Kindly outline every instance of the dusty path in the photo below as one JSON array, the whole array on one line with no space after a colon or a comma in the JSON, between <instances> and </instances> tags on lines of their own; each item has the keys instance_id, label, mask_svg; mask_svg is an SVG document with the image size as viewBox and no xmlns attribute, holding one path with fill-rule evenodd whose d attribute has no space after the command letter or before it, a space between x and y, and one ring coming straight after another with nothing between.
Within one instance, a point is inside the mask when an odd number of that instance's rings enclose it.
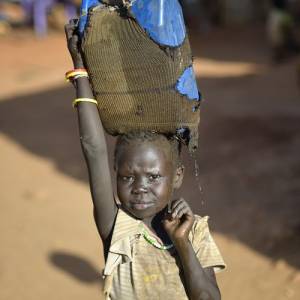
<instances>
[{"instance_id":1,"label":"dusty path","mask_svg":"<svg viewBox=\"0 0 300 300\"><path fill-rule=\"evenodd\" d=\"M264 300L299 299L300 293L299 255L300 162L299 154L300 144L300 95L296 85L295 59L278 66L270 66L262 31L257 29L245 29L237 31L215 31L206 36L193 35L192 41L200 85L207 101L202 106L201 141L199 155L201 178L204 194L201 201L193 175L192 160L187 158L187 172L183 193L199 214L210 214L213 232L228 265L228 271L218 276L224 300ZM30 33L21 32L14 36L0 39L0 62L6 76L2 79L0 95L0 155L1 163L0 184L1 195L0 218L0 300L100 299L101 278L100 274L103 264L101 245L94 226L85 168L80 151L76 128L76 119L70 105L73 94L72 88L62 82L63 72L71 66L66 52L63 35L55 34L44 40L35 40Z\"/></svg>"}]
</instances>

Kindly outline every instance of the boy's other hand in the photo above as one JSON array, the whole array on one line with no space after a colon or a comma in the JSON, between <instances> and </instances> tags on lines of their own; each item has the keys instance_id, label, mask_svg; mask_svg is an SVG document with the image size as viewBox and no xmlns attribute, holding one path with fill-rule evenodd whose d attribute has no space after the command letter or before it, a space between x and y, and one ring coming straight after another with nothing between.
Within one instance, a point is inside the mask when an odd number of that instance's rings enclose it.
<instances>
[{"instance_id":1,"label":"boy's other hand","mask_svg":"<svg viewBox=\"0 0 300 300\"><path fill-rule=\"evenodd\" d=\"M174 200L171 204L171 212L167 214L164 220L163 219L163 224L164 228L172 241L175 245L180 242L187 242L188 240L189 233L191 229L194 222L194 215L190 207L186 201L182 198L178 199L179 200Z\"/></svg>"},{"instance_id":2,"label":"boy's other hand","mask_svg":"<svg viewBox=\"0 0 300 300\"><path fill-rule=\"evenodd\" d=\"M79 36L77 30L77 25L78 19L71 19L69 23L65 25L65 31L68 49L72 58L73 62L75 68L82 68L84 67L80 45L80 41Z\"/></svg>"}]
</instances>

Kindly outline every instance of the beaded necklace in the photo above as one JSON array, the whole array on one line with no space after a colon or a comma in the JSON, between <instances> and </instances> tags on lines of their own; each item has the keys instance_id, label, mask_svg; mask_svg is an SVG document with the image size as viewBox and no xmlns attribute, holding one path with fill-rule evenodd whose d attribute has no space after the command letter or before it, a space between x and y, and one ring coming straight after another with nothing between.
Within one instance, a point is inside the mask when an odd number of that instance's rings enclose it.
<instances>
[{"instance_id":1,"label":"beaded necklace","mask_svg":"<svg viewBox=\"0 0 300 300\"><path fill-rule=\"evenodd\" d=\"M163 245L157 241L157 239L150 235L146 229L144 228L142 228L142 234L145 240L152 245L157 248L161 250L168 250L175 246L172 244L167 245Z\"/></svg>"}]
</instances>

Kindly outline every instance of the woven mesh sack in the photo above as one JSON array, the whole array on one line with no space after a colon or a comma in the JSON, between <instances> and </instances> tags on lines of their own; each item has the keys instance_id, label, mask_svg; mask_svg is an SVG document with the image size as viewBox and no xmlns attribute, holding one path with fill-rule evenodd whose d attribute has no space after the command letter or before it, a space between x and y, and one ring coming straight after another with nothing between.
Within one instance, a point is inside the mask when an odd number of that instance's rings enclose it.
<instances>
[{"instance_id":1,"label":"woven mesh sack","mask_svg":"<svg viewBox=\"0 0 300 300\"><path fill-rule=\"evenodd\" d=\"M116 135L139 130L143 130L174 134L184 131L188 132L189 149L197 147L199 116L199 100L191 99L176 89L180 78L192 65L192 55L187 35L179 47L165 47L153 40L142 26L133 18L121 10L105 6L100 6L90 10L87 24L82 41L82 49L89 74L94 94L98 102L100 115L104 128L109 134Z\"/></svg>"}]
</instances>

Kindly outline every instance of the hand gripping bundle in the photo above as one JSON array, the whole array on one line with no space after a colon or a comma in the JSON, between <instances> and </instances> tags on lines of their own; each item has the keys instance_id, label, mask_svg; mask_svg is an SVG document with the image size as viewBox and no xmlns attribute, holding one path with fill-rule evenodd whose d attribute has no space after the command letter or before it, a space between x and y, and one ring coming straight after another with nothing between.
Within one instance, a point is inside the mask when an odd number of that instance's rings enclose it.
<instances>
[{"instance_id":1,"label":"hand gripping bundle","mask_svg":"<svg viewBox=\"0 0 300 300\"><path fill-rule=\"evenodd\" d=\"M177 0L128 0L116 6L93 0L85 0L82 4L82 10L79 22L79 30L82 36L82 49L94 94L98 102L100 114L104 127L109 134L115 135L140 130L154 131L187 136L187 140L190 149L196 148L198 141L198 126L200 118L199 108L201 97L198 90L192 66L192 58L190 46L184 23L181 7Z\"/></svg>"}]
</instances>

